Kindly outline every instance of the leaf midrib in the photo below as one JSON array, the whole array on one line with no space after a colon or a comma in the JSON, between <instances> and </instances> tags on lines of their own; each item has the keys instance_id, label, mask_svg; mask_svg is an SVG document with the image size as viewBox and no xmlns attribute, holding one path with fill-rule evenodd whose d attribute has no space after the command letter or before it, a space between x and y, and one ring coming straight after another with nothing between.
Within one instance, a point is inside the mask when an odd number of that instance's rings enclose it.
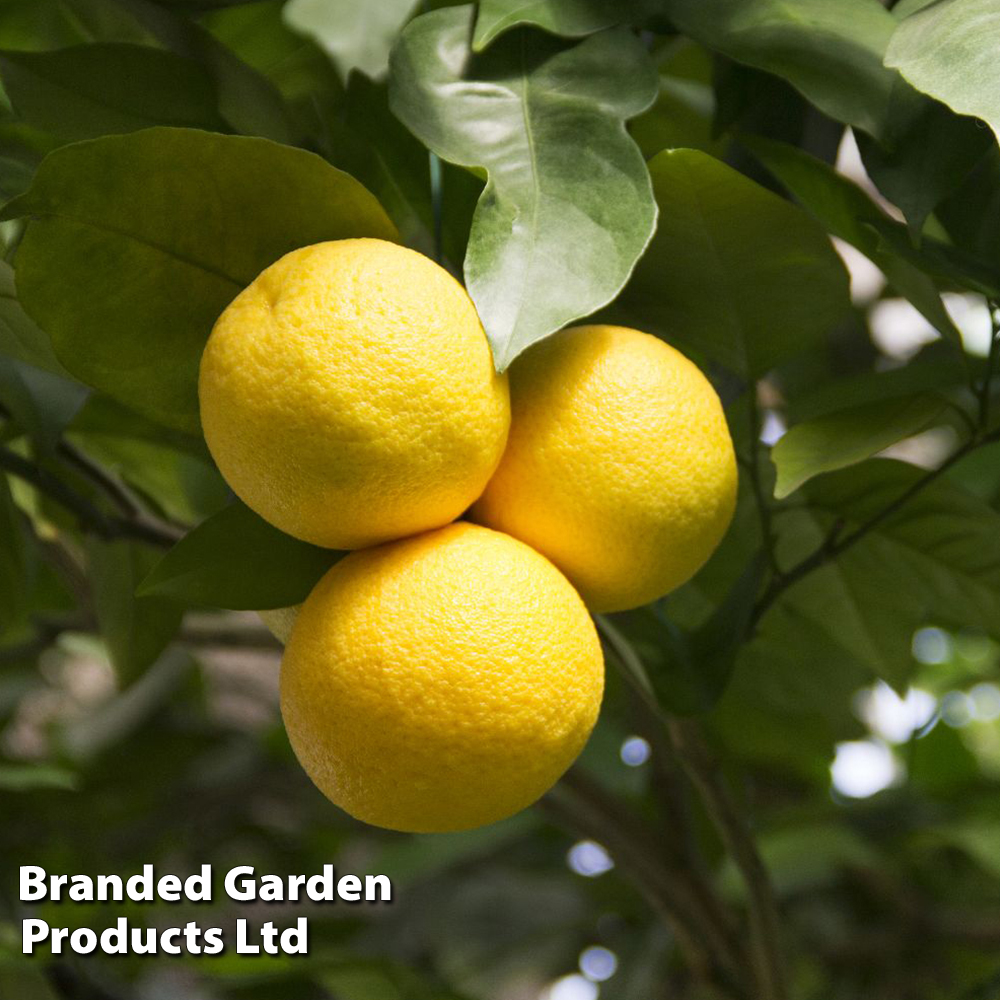
<instances>
[{"instance_id":1,"label":"leaf midrib","mask_svg":"<svg viewBox=\"0 0 1000 1000\"><path fill-rule=\"evenodd\" d=\"M185 255L167 246L103 222L96 222L91 219L79 218L63 212L41 210L26 213L34 220L43 221L59 220L90 228L116 236L153 250L186 265L197 269L233 285L241 291L252 279L239 279L214 266Z\"/></svg>"}]
</instances>

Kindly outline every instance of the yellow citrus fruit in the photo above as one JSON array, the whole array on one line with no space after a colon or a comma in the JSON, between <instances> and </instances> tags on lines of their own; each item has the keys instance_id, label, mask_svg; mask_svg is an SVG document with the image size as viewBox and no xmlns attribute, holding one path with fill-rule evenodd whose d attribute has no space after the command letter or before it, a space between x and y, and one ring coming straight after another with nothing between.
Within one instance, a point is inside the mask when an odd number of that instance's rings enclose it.
<instances>
[{"instance_id":1,"label":"yellow citrus fruit","mask_svg":"<svg viewBox=\"0 0 1000 1000\"><path fill-rule=\"evenodd\" d=\"M472 828L505 818L531 804L555 782L580 752L595 722L603 690L603 660L597 633L577 592L549 561L519 541L482 527L460 522L423 535L348 555L329 571L305 602L294 625L281 667L281 706L287 732L298 759L320 791L353 816L373 825L410 832L441 832Z\"/></svg>"},{"instance_id":2,"label":"yellow citrus fruit","mask_svg":"<svg viewBox=\"0 0 1000 1000\"><path fill-rule=\"evenodd\" d=\"M215 325L202 358L199 388L202 423L207 443L225 479L241 499L273 525L301 539L330 548L359 548L440 526L458 517L479 495L500 459L510 423L507 378L495 375L488 344L471 300L458 282L427 257L392 243L373 239L352 239L319 244L293 251L269 267L228 306Z\"/></svg>"},{"instance_id":3,"label":"yellow citrus fruit","mask_svg":"<svg viewBox=\"0 0 1000 1000\"><path fill-rule=\"evenodd\" d=\"M572 581L593 611L623 610L656 599L688 580L703 564L721 540L733 515L737 484L734 450L721 404L709 382L693 363L656 337L631 329L596 324L569 329L530 348L511 368L512 425L507 449L494 477L473 510L473 519L523 540L549 558Z\"/></svg>"}]
</instances>

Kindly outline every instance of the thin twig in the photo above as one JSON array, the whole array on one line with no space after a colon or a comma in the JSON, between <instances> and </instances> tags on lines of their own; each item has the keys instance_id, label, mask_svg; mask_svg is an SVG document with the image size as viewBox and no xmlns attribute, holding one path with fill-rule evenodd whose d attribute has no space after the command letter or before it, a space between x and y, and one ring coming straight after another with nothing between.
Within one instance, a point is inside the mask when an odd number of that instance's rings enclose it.
<instances>
[{"instance_id":1,"label":"thin twig","mask_svg":"<svg viewBox=\"0 0 1000 1000\"><path fill-rule=\"evenodd\" d=\"M710 754L695 720L672 717L668 719L668 730L678 756L698 790L707 810L727 850L742 875L748 894L748 916L752 953L758 986L758 1000L784 1000L787 996L780 944L780 923L777 904L770 877L756 847L752 834L728 792L715 761Z\"/></svg>"},{"instance_id":2,"label":"thin twig","mask_svg":"<svg viewBox=\"0 0 1000 1000\"><path fill-rule=\"evenodd\" d=\"M784 1000L786 995L780 958L779 925L776 905L769 875L759 856L752 836L733 805L693 720L682 720L666 713L640 679L644 673L641 662L629 643L607 620L597 616L597 627L622 668L622 675L643 701L664 723L678 757L695 786L727 849L743 876L748 888L749 912L755 969L760 989L754 1000Z\"/></svg>"},{"instance_id":3,"label":"thin twig","mask_svg":"<svg viewBox=\"0 0 1000 1000\"><path fill-rule=\"evenodd\" d=\"M794 584L846 552L940 477L949 469L978 448L1000 440L1000 428L991 433L979 436L971 440L957 450L938 467L930 471L883 508L848 534L836 536L831 534L817 549L781 576L774 578L757 603L750 620L751 633L766 613L783 594Z\"/></svg>"},{"instance_id":4,"label":"thin twig","mask_svg":"<svg viewBox=\"0 0 1000 1000\"><path fill-rule=\"evenodd\" d=\"M751 440L750 446L749 471L761 527L763 546L772 574L777 578L781 576L781 571L777 560L776 545L772 522L771 511L763 484L760 463L760 426L756 384L752 382L747 391Z\"/></svg>"},{"instance_id":5,"label":"thin twig","mask_svg":"<svg viewBox=\"0 0 1000 1000\"><path fill-rule=\"evenodd\" d=\"M82 530L92 533L105 540L129 538L160 547L172 547L182 535L181 531L148 520L141 515L126 517L107 514L89 500L47 470L31 462L9 449L0 447L0 468L35 487L75 516Z\"/></svg>"},{"instance_id":6,"label":"thin twig","mask_svg":"<svg viewBox=\"0 0 1000 1000\"><path fill-rule=\"evenodd\" d=\"M672 928L696 976L703 981L725 988L727 997L746 998L746 961L737 943L704 907L700 894L694 887L692 874L683 867L667 865L639 821L616 799L612 797L578 769L572 769L542 802L542 807L561 823L567 824L585 836L592 837L604 846L618 865L628 874L661 918Z\"/></svg>"},{"instance_id":7,"label":"thin twig","mask_svg":"<svg viewBox=\"0 0 1000 1000\"><path fill-rule=\"evenodd\" d=\"M133 517L141 513L141 508L119 482L104 469L78 448L66 441L60 441L56 450L59 455L102 490L115 504L124 517Z\"/></svg>"}]
</instances>

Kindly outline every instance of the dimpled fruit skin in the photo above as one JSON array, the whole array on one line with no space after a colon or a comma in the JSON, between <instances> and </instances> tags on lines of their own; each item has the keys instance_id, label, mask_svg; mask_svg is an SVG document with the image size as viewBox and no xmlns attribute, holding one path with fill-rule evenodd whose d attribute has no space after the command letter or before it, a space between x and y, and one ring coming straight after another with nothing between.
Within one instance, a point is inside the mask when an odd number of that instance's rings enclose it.
<instances>
[{"instance_id":1,"label":"dimpled fruit skin","mask_svg":"<svg viewBox=\"0 0 1000 1000\"><path fill-rule=\"evenodd\" d=\"M458 517L480 494L502 455L510 420L507 380L495 374L487 341L471 300L459 283L433 261L409 249L376 239L352 239L318 244L289 253L267 269L228 306L215 325L201 361L199 391L203 429L213 457L233 491L263 518L295 537L330 548L359 548L440 526Z\"/></svg>"},{"instance_id":2,"label":"dimpled fruit skin","mask_svg":"<svg viewBox=\"0 0 1000 1000\"><path fill-rule=\"evenodd\" d=\"M507 450L493 479L472 512L475 520L525 541L554 562L576 586L593 612L614 611L639 606L663 595L688 580L714 551L731 521L736 499L737 473L733 447L721 404L709 382L694 364L658 338L628 328L600 325L568 329L531 348L511 366L512 425Z\"/></svg>"},{"instance_id":3,"label":"dimpled fruit skin","mask_svg":"<svg viewBox=\"0 0 1000 1000\"><path fill-rule=\"evenodd\" d=\"M374 825L408 832L440 832L474 828L513 815L539 798L577 757L597 719L603 688L603 660L597 633L578 594L554 566L526 545L489 529L460 522L430 533L350 555L335 565L313 590L297 618L281 667L281 704L285 725L298 759L321 792L353 816Z\"/></svg>"}]
</instances>

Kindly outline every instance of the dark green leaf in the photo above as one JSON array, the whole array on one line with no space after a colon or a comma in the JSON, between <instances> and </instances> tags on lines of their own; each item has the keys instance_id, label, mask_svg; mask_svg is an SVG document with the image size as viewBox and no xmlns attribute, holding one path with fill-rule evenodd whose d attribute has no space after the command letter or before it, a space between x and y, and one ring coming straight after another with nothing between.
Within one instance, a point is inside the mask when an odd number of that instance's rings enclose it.
<instances>
[{"instance_id":1,"label":"dark green leaf","mask_svg":"<svg viewBox=\"0 0 1000 1000\"><path fill-rule=\"evenodd\" d=\"M940 204L935 213L955 245L1000 270L1000 146L986 155L953 193Z\"/></svg>"},{"instance_id":2,"label":"dark green leaf","mask_svg":"<svg viewBox=\"0 0 1000 1000\"><path fill-rule=\"evenodd\" d=\"M903 228L881 217L872 221L870 227L880 240L881 249L909 262L915 266L942 279L983 295L990 300L1000 300L1000 268L989 262L982 261L961 250L936 239L924 238L919 246L915 245L908 232Z\"/></svg>"},{"instance_id":3,"label":"dark green leaf","mask_svg":"<svg viewBox=\"0 0 1000 1000\"><path fill-rule=\"evenodd\" d=\"M947 400L935 394L923 393L866 404L842 410L792 427L775 445L771 454L778 473L774 494L779 499L785 498L815 476L862 462L893 444L933 426L947 409Z\"/></svg>"},{"instance_id":4,"label":"dark green leaf","mask_svg":"<svg viewBox=\"0 0 1000 1000\"><path fill-rule=\"evenodd\" d=\"M793 423L804 422L856 407L902 399L923 393L948 390L967 385L970 372L948 342L938 341L921 352L920 356L903 367L883 371L867 370L842 378L832 378L814 387L806 394L788 400L788 414Z\"/></svg>"},{"instance_id":5,"label":"dark green leaf","mask_svg":"<svg viewBox=\"0 0 1000 1000\"><path fill-rule=\"evenodd\" d=\"M295 141L295 132L289 110L277 88L263 75L250 67L219 42L200 24L167 10L150 0L111 0L165 47L178 55L202 65L213 81L221 117L236 131L247 135L260 136L284 143Z\"/></svg>"},{"instance_id":6,"label":"dark green leaf","mask_svg":"<svg viewBox=\"0 0 1000 1000\"><path fill-rule=\"evenodd\" d=\"M291 0L284 8L284 16L292 27L315 40L331 57L345 80L353 69L358 69L374 79L383 76L388 68L389 52L397 35L417 5L417 0Z\"/></svg>"},{"instance_id":7,"label":"dark green leaf","mask_svg":"<svg viewBox=\"0 0 1000 1000\"><path fill-rule=\"evenodd\" d=\"M983 119L1000 139L1000 62L996 57L1000 44L1000 13L994 0L941 0L901 21L892 36L885 57L886 65L898 69L913 86L946 104L959 114L970 115Z\"/></svg>"},{"instance_id":8,"label":"dark green leaf","mask_svg":"<svg viewBox=\"0 0 1000 1000\"><path fill-rule=\"evenodd\" d=\"M25 121L66 141L94 138L104 134L129 132L155 125L172 125L221 129L212 80L196 63L157 49L121 44L96 44L43 53L11 52L0 53L0 73L14 108Z\"/></svg>"},{"instance_id":9,"label":"dark green leaf","mask_svg":"<svg viewBox=\"0 0 1000 1000\"><path fill-rule=\"evenodd\" d=\"M784 360L816 344L849 307L847 274L824 231L803 212L709 155L693 150L674 150L661 153L649 164L661 216L658 231L622 296L610 313L714 359L741 375L758 376Z\"/></svg>"},{"instance_id":10,"label":"dark green leaf","mask_svg":"<svg viewBox=\"0 0 1000 1000\"><path fill-rule=\"evenodd\" d=\"M898 74L883 65L882 57L896 24L891 14L875 0L797 0L793 3L780 0L667 0L666 9L679 28L699 42L736 60L787 79L822 111L834 118L881 137L887 128L891 102L900 82Z\"/></svg>"},{"instance_id":11,"label":"dark green leaf","mask_svg":"<svg viewBox=\"0 0 1000 1000\"><path fill-rule=\"evenodd\" d=\"M913 231L919 234L928 217L946 196L956 189L993 144L990 132L973 119L956 115L939 102L925 101L916 116L883 144L863 134L858 135L858 145L868 174L883 194L902 211Z\"/></svg>"},{"instance_id":12,"label":"dark green leaf","mask_svg":"<svg viewBox=\"0 0 1000 1000\"><path fill-rule=\"evenodd\" d=\"M156 660L176 633L180 623L181 611L175 603L156 597L136 597L136 587L148 572L156 558L149 550L129 541L95 542L89 544L89 568L93 589L93 599L99 625L111 659L120 678L127 683L137 677Z\"/></svg>"},{"instance_id":13,"label":"dark green leaf","mask_svg":"<svg viewBox=\"0 0 1000 1000\"><path fill-rule=\"evenodd\" d=\"M405 244L429 255L434 255L433 220L428 152L389 110L387 86L376 83L359 73L352 73L347 87L344 124L339 130L334 122L334 163L358 179L374 193L396 225Z\"/></svg>"},{"instance_id":14,"label":"dark green leaf","mask_svg":"<svg viewBox=\"0 0 1000 1000\"><path fill-rule=\"evenodd\" d=\"M208 606L239 610L256 610L281 608L301 603L321 576L343 554L309 545L286 535L269 525L238 501L210 518L190 533L167 554L142 583L138 593L164 597L188 606Z\"/></svg>"},{"instance_id":15,"label":"dark green leaf","mask_svg":"<svg viewBox=\"0 0 1000 1000\"><path fill-rule=\"evenodd\" d=\"M45 159L30 190L6 208L6 216L29 215L31 219L17 255L18 289L24 307L49 334L62 363L76 376L160 423L186 430L197 429L196 374L202 348L216 318L229 301L266 266L294 248L326 240L363 236L393 239L396 232L376 201L359 183L312 154L259 139L217 135L193 130L160 128L63 147Z\"/></svg>"},{"instance_id":16,"label":"dark green leaf","mask_svg":"<svg viewBox=\"0 0 1000 1000\"><path fill-rule=\"evenodd\" d=\"M712 84L713 66L710 54L700 46L686 39L677 39L659 53L659 94L654 105L631 121L629 128L631 134L648 160L666 148L697 148L722 158L728 139L715 134L713 124L716 113L716 102Z\"/></svg>"},{"instance_id":17,"label":"dark green leaf","mask_svg":"<svg viewBox=\"0 0 1000 1000\"><path fill-rule=\"evenodd\" d=\"M55 446L63 430L76 415L86 400L89 391L80 384L38 368L13 360L0 359L0 400L40 451L51 451Z\"/></svg>"},{"instance_id":18,"label":"dark green leaf","mask_svg":"<svg viewBox=\"0 0 1000 1000\"><path fill-rule=\"evenodd\" d=\"M757 137L743 137L742 141L791 194L834 235L855 247L871 259L884 273L895 290L907 298L940 333L957 345L961 343L961 335L945 309L934 282L905 256L891 250L880 237L875 227L885 227L899 234L909 245L909 236L904 227L894 222L855 184L836 172L833 168L797 148Z\"/></svg>"},{"instance_id":19,"label":"dark green leaf","mask_svg":"<svg viewBox=\"0 0 1000 1000\"><path fill-rule=\"evenodd\" d=\"M617 294L652 234L656 211L643 158L623 124L650 104L656 93L656 75L643 47L625 30L600 33L570 48L548 36L523 30L509 34L478 58L472 59L469 46L474 8L465 6L436 11L417 18L404 30L391 59L391 106L411 131L443 159L464 166L485 168L490 178L477 207L465 262L466 282L486 330L499 371L529 345L607 303Z\"/></svg>"}]
</instances>

